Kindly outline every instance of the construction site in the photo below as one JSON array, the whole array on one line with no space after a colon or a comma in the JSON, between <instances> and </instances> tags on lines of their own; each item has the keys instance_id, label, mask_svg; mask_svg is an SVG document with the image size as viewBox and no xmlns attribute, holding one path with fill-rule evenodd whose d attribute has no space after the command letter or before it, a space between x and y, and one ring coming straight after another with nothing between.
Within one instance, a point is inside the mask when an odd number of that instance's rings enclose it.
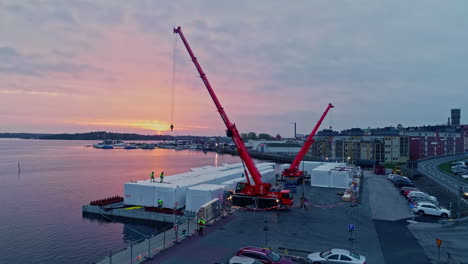
<instances>
[{"instance_id":1,"label":"construction site","mask_svg":"<svg viewBox=\"0 0 468 264\"><path fill-rule=\"evenodd\" d=\"M142 238L125 249L112 252L98 263L205 263L258 263L309 263L327 263L332 260L355 261L350 263L428 263L436 259L430 257L431 248L423 248L412 233L419 220L435 223L434 217L416 216L405 200L386 178L385 168L377 166L373 172L345 163L303 161L304 157L314 142L314 137L327 114L334 106L329 103L291 164L280 164L269 162L255 163L249 154L237 128L230 120L180 27L173 30L181 39L226 128L226 135L231 138L241 159L241 163L193 168L188 172L142 180L125 183L123 197L99 200L83 206L83 213L112 218L150 220L169 224L168 228L156 236Z\"/></svg>"}]
</instances>

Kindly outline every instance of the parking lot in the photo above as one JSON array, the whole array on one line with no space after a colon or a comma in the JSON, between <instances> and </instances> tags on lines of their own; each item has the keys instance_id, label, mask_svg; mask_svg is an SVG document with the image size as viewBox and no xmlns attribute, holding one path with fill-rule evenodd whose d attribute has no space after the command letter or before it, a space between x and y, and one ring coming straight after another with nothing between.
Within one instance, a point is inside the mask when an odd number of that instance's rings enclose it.
<instances>
[{"instance_id":1,"label":"parking lot","mask_svg":"<svg viewBox=\"0 0 468 264\"><path fill-rule=\"evenodd\" d=\"M332 248L350 249L367 257L367 263L406 263L410 258L412 263L429 263L424 251L407 227L406 219L411 217L407 202L384 176L377 176L366 171L364 177L361 197L362 203L355 207L350 207L350 203L343 203L339 194L344 190L306 186L305 192L310 204L307 211L295 207L287 211L251 211L239 210L232 215L206 229L207 233L204 237L195 236L171 248L155 257L150 263L176 264L181 263L226 263L236 252L240 247L249 246L268 247L279 253L286 253L292 255L306 256L307 252L322 251ZM353 234L354 241L349 240L348 224L355 224L355 230ZM297 201L301 192L301 187L296 194ZM264 232L265 224L269 230Z\"/></svg>"}]
</instances>

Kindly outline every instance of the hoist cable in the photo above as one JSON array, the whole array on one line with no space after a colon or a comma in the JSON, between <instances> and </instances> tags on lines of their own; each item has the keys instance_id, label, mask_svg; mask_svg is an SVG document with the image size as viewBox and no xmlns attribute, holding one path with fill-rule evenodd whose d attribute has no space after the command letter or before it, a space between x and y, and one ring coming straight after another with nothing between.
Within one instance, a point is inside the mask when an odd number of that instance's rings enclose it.
<instances>
[{"instance_id":1,"label":"hoist cable","mask_svg":"<svg viewBox=\"0 0 468 264\"><path fill-rule=\"evenodd\" d=\"M171 125L170 127L172 133L174 126L174 115L175 95L175 89L176 69L176 49L177 35L175 35L175 37L173 47L173 64L172 81L171 98L170 115L170 119Z\"/></svg>"}]
</instances>

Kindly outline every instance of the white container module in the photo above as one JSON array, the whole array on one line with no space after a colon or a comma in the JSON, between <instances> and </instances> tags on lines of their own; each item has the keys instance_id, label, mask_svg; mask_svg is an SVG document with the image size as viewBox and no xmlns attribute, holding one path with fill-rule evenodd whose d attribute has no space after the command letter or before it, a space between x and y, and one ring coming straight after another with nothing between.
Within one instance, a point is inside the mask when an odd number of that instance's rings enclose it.
<instances>
[{"instance_id":1,"label":"white container module","mask_svg":"<svg viewBox=\"0 0 468 264\"><path fill-rule=\"evenodd\" d=\"M329 187L330 185L330 174L331 174L330 170L313 170L311 174L311 180L310 178L311 186L325 187Z\"/></svg>"},{"instance_id":2,"label":"white container module","mask_svg":"<svg viewBox=\"0 0 468 264\"><path fill-rule=\"evenodd\" d=\"M324 187L341 188L348 188L351 181L351 176L352 168L347 167L342 163L324 163L324 164L313 169L311 173L311 185L314 186Z\"/></svg>"},{"instance_id":3,"label":"white container module","mask_svg":"<svg viewBox=\"0 0 468 264\"><path fill-rule=\"evenodd\" d=\"M132 183L124 183L124 204L132 205L149 206L154 206L154 193L155 191L153 187L137 182Z\"/></svg>"},{"instance_id":4,"label":"white container module","mask_svg":"<svg viewBox=\"0 0 468 264\"><path fill-rule=\"evenodd\" d=\"M291 164L282 164L280 165L279 166L279 171L281 174L284 170L289 168Z\"/></svg>"},{"instance_id":5,"label":"white container module","mask_svg":"<svg viewBox=\"0 0 468 264\"><path fill-rule=\"evenodd\" d=\"M345 189L350 186L352 179L351 175L350 170L331 170L330 181L330 185L329 187L337 188L341 188Z\"/></svg>"},{"instance_id":6,"label":"white container module","mask_svg":"<svg viewBox=\"0 0 468 264\"><path fill-rule=\"evenodd\" d=\"M311 174L313 169L314 169L322 165L326 164L326 162L322 162L308 161L301 161L299 165L299 170L307 172L309 174Z\"/></svg>"},{"instance_id":7,"label":"white container module","mask_svg":"<svg viewBox=\"0 0 468 264\"><path fill-rule=\"evenodd\" d=\"M273 184L275 183L276 178L275 173L276 175L276 170L274 169L264 169L259 171L262 176L261 181L262 179L262 182Z\"/></svg>"},{"instance_id":8,"label":"white container module","mask_svg":"<svg viewBox=\"0 0 468 264\"><path fill-rule=\"evenodd\" d=\"M224 190L227 191L234 191L237 185L237 183L241 182L245 182L247 181L245 177L239 177L241 178L236 178L228 181L222 182L221 185L225 186Z\"/></svg>"},{"instance_id":9,"label":"white container module","mask_svg":"<svg viewBox=\"0 0 468 264\"><path fill-rule=\"evenodd\" d=\"M189 212L197 212L201 206L214 199L217 198L221 201L223 201L223 195L225 187L224 185L204 184L194 186L187 189L186 196L186 206L185 210Z\"/></svg>"},{"instance_id":10,"label":"white container module","mask_svg":"<svg viewBox=\"0 0 468 264\"><path fill-rule=\"evenodd\" d=\"M174 208L178 209L185 206L185 192L189 186L185 185L181 186L175 184L154 182L140 181L138 182L132 182L124 184L124 204L129 205L133 205L151 207L157 207L159 198L163 201L163 208Z\"/></svg>"}]
</instances>

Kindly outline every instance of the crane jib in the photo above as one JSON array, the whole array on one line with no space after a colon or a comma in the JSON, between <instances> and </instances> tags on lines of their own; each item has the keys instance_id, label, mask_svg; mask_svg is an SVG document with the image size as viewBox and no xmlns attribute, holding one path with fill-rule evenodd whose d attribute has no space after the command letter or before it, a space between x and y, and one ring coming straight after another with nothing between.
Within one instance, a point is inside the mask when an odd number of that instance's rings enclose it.
<instances>
[{"instance_id":1,"label":"crane jib","mask_svg":"<svg viewBox=\"0 0 468 264\"><path fill-rule=\"evenodd\" d=\"M248 153L240 135L235 125L230 122L227 115L224 110L209 82L199 63L185 37L182 32L181 27L176 27L178 28L174 28L174 33L179 35L191 58L196 68L216 107L222 119L226 126L227 130L231 136L235 144L241 158L245 164L255 184L256 189L261 193L267 191L269 184L263 183L261 180L261 175L255 165L252 159Z\"/></svg>"}]
</instances>

